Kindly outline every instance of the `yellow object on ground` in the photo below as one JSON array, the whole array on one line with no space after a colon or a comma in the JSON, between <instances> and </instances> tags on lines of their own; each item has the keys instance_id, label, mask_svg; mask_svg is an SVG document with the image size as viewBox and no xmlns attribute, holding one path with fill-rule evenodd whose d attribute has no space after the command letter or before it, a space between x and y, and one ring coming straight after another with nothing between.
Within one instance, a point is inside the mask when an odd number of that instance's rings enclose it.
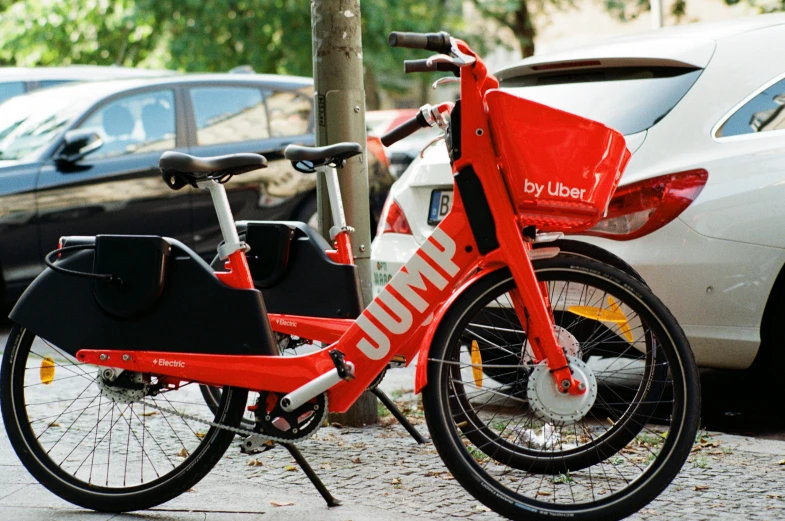
<instances>
[{"instance_id":1,"label":"yellow object on ground","mask_svg":"<svg viewBox=\"0 0 785 521\"><path fill-rule=\"evenodd\" d=\"M470 355L471 353L472 371L473 375L475 384L478 387L482 387L483 380L482 361L482 357L477 341L473 340L471 344L471 348Z\"/></svg>"},{"instance_id":2,"label":"yellow object on ground","mask_svg":"<svg viewBox=\"0 0 785 521\"><path fill-rule=\"evenodd\" d=\"M45 385L51 384L54 379L55 371L55 365L54 360L50 357L44 357L41 363L40 372L40 378L41 382Z\"/></svg>"},{"instance_id":3,"label":"yellow object on ground","mask_svg":"<svg viewBox=\"0 0 785 521\"><path fill-rule=\"evenodd\" d=\"M634 342L634 338L627 318L620 306L611 296L607 296L608 309L604 309L596 306L569 306L567 311L582 317L602 322L609 322L617 324L625 338L630 342Z\"/></svg>"}]
</instances>

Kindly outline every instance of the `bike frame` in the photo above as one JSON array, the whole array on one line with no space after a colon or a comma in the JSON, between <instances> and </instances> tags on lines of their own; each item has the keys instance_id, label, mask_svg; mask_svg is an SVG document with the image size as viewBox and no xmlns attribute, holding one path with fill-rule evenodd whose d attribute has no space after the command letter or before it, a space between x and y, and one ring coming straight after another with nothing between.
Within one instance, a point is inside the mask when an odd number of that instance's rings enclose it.
<instances>
[{"instance_id":1,"label":"bike frame","mask_svg":"<svg viewBox=\"0 0 785 521\"><path fill-rule=\"evenodd\" d=\"M526 223L520 222L501 174L491 137L484 101L486 91L498 88L498 82L464 42L458 42L459 50L477 61L461 70L461 157L452 164L455 174L470 167L475 172L488 199L500 247L485 254L480 253L458 186L454 187L454 202L451 210L424 244L390 281L355 321L270 315L275 330L320 340L326 331L333 342L329 347L309 354L292 356L250 356L83 349L77 353L77 359L86 363L166 376L170 385L176 380L284 393L299 390L336 369L330 352L338 349L353 366L354 379L341 381L328 387L330 411L345 412L386 367L393 356L402 355L409 361L419 354L416 384L417 392L426 384L427 352L446 312L459 296L478 279L498 269L508 266L517 285L513 293L514 307L526 329L536 363L546 360L556 384L564 393L583 394L583 385L572 377L565 355L555 337L552 318L529 257L530 245L524 240L522 229ZM226 272L216 274L224 283L237 288L254 289L244 251L240 249L228 255ZM239 242L222 185L212 182L210 186L226 243ZM337 259L352 262L348 234L338 240ZM295 323L286 327L281 322Z\"/></svg>"}]
</instances>

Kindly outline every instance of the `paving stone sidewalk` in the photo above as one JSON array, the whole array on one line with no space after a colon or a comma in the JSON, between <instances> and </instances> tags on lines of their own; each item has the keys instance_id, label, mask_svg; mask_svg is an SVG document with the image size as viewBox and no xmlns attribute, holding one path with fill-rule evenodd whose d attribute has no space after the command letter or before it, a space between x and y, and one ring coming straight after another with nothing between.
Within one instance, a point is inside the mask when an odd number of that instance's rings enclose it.
<instances>
[{"instance_id":1,"label":"paving stone sidewalk","mask_svg":"<svg viewBox=\"0 0 785 521\"><path fill-rule=\"evenodd\" d=\"M373 520L466 519L480 521L501 519L468 495L448 474L432 445L417 445L400 426L386 419L381 425L359 428L325 427L300 447L332 492L344 502L344 506L328 509L286 451L280 448L254 457L241 454L236 443L211 474L191 491L153 510L123 515L100 514L81 510L57 498L35 482L18 461L3 430L0 436L0 521L89 520L139 521L144 520L241 520ZM679 476L663 495L630 520L785 520L785 463L785 442L762 440L729 435L707 434ZM417 428L426 433L425 425L419 424Z\"/></svg>"}]
</instances>

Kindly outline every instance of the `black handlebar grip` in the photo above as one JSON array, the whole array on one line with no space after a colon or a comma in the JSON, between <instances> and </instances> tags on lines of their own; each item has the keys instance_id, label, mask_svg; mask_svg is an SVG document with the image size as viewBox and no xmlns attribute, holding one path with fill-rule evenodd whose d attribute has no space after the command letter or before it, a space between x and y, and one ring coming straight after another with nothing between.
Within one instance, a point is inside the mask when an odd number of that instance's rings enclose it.
<instances>
[{"instance_id":1,"label":"black handlebar grip","mask_svg":"<svg viewBox=\"0 0 785 521\"><path fill-rule=\"evenodd\" d=\"M415 49L423 49L444 54L448 54L452 48L451 38L449 34L445 32L433 33L418 33L392 32L389 37L389 44L393 47L401 47Z\"/></svg>"},{"instance_id":2,"label":"black handlebar grip","mask_svg":"<svg viewBox=\"0 0 785 521\"><path fill-rule=\"evenodd\" d=\"M450 63L441 62L428 64L428 59L421 59L419 60L408 60L404 61L404 72L407 74L411 73L439 71L444 72L451 72L457 76L459 75L460 69L456 66Z\"/></svg>"},{"instance_id":3,"label":"black handlebar grip","mask_svg":"<svg viewBox=\"0 0 785 521\"><path fill-rule=\"evenodd\" d=\"M420 59L418 60L408 60L404 61L404 73L409 74L409 73L428 72L432 72L437 70L437 66L442 64L435 63L433 62L429 64L427 59Z\"/></svg>"},{"instance_id":4,"label":"black handlebar grip","mask_svg":"<svg viewBox=\"0 0 785 521\"><path fill-rule=\"evenodd\" d=\"M383 145L388 147L406 137L421 129L429 126L425 118L420 111L416 116L398 126L385 134L380 138Z\"/></svg>"}]
</instances>

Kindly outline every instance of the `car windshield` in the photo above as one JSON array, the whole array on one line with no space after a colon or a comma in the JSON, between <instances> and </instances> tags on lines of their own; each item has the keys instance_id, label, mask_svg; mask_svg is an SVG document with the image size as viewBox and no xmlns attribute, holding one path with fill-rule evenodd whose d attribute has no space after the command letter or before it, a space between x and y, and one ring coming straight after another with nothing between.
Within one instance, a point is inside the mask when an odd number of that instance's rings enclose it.
<instances>
[{"instance_id":1,"label":"car windshield","mask_svg":"<svg viewBox=\"0 0 785 521\"><path fill-rule=\"evenodd\" d=\"M86 99L79 100L69 96L42 96L38 94L15 97L0 105L0 160L22 160L36 155L61 134L70 120L84 108Z\"/></svg>"},{"instance_id":2,"label":"car windshield","mask_svg":"<svg viewBox=\"0 0 785 521\"><path fill-rule=\"evenodd\" d=\"M501 88L522 97L597 121L628 135L648 129L668 114L696 81L702 70L677 67L623 67L602 70L580 71L567 71L559 73L511 78L501 83Z\"/></svg>"}]
</instances>

